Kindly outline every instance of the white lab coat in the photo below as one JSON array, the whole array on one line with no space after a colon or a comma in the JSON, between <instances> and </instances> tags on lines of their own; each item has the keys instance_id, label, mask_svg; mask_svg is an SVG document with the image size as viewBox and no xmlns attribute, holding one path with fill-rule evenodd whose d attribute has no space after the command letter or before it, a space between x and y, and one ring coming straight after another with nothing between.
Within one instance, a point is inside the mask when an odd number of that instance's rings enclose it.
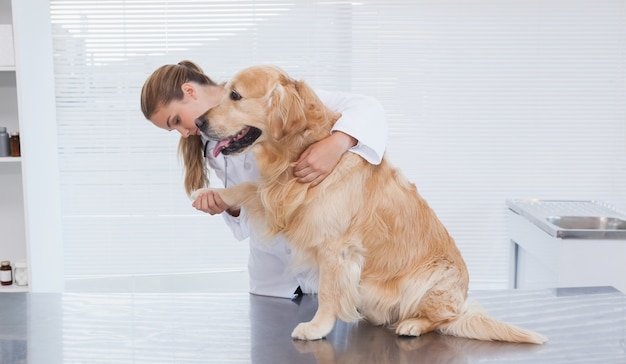
<instances>
[{"instance_id":1,"label":"white lab coat","mask_svg":"<svg viewBox=\"0 0 626 364\"><path fill-rule=\"evenodd\" d=\"M242 240L249 238L250 253L248 263L250 293L269 296L292 298L298 286L306 293L317 292L317 279L303 274L295 275L289 270L290 250L284 238L279 236L265 242L253 231L249 230L245 211L243 207L238 218L223 212L223 217L237 239ZM359 143L349 151L359 155L372 164L379 164L383 157L387 140L387 127L386 116L382 107L377 100L366 96L317 90L316 93L325 104L335 111L343 114L333 127L333 131L341 131L357 139ZM207 159L210 166L227 187L246 181L253 181L259 179L259 172L252 153L233 156L225 156L220 153L216 159L211 155L216 142L210 140L205 147Z\"/></svg>"}]
</instances>

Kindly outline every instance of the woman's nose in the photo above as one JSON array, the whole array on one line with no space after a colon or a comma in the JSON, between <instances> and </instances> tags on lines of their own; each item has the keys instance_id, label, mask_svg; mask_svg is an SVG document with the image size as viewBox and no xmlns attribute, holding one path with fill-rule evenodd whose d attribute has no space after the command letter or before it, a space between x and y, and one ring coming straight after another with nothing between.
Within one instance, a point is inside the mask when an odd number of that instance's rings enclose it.
<instances>
[{"instance_id":1,"label":"woman's nose","mask_svg":"<svg viewBox=\"0 0 626 364\"><path fill-rule=\"evenodd\" d=\"M182 136L186 138L187 137L190 135L190 130L187 128L183 126L180 126L177 130L181 135Z\"/></svg>"}]
</instances>

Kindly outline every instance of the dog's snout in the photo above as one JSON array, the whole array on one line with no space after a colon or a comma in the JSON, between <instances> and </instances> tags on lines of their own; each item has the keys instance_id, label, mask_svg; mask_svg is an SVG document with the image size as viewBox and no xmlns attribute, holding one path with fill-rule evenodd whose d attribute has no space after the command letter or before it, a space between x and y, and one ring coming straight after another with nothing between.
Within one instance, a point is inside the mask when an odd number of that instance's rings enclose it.
<instances>
[{"instance_id":1,"label":"dog's snout","mask_svg":"<svg viewBox=\"0 0 626 364\"><path fill-rule=\"evenodd\" d=\"M206 126L208 123L207 119L203 115L197 118L196 117L195 123L196 127L200 130L205 130Z\"/></svg>"}]
</instances>

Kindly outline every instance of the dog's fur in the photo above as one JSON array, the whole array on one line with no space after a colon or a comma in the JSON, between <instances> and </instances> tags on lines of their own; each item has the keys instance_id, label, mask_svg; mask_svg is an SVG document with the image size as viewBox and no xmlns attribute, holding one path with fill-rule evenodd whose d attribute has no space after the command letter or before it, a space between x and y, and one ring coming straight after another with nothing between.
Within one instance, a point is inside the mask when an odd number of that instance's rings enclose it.
<instances>
[{"instance_id":1,"label":"dog's fur","mask_svg":"<svg viewBox=\"0 0 626 364\"><path fill-rule=\"evenodd\" d=\"M225 141L221 146L230 145L223 153L240 153L250 150L254 151L261 175L259 182L242 184L217 191L228 205L244 206L255 228L264 228L269 235L283 234L291 244L296 266L313 268L319 275L319 308L311 321L299 324L292 333L292 338L304 340L322 339L331 331L337 318L347 321L356 321L363 318L375 324L392 326L399 336L417 336L435 330L441 333L473 339L544 344L546 338L539 334L512 326L489 317L478 305L467 300L468 276L466 265L454 241L428 204L418 193L416 187L384 158L380 165L372 165L354 153L345 153L331 174L316 187L297 182L293 172L293 163L309 145L329 135L331 128L340 115L324 106L313 91L304 82L294 80L281 70L272 66L254 66L239 72L226 86L226 96L219 105L209 110L195 122L208 138ZM257 139L238 143L250 128L262 131ZM197 190L194 197L205 191Z\"/></svg>"}]
</instances>

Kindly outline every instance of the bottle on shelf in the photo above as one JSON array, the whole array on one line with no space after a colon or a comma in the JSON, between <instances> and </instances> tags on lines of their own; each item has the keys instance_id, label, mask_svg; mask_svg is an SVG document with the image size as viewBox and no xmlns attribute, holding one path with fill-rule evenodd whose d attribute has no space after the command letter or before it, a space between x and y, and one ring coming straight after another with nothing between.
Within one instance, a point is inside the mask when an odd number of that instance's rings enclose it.
<instances>
[{"instance_id":1,"label":"bottle on shelf","mask_svg":"<svg viewBox=\"0 0 626 364\"><path fill-rule=\"evenodd\" d=\"M16 285L20 286L24 286L28 285L28 270L26 260L18 260L14 262L14 281Z\"/></svg>"},{"instance_id":2,"label":"bottle on shelf","mask_svg":"<svg viewBox=\"0 0 626 364\"><path fill-rule=\"evenodd\" d=\"M10 261L2 261L0 264L0 284L3 286L12 285L13 281L12 267L11 266Z\"/></svg>"},{"instance_id":3,"label":"bottle on shelf","mask_svg":"<svg viewBox=\"0 0 626 364\"><path fill-rule=\"evenodd\" d=\"M12 132L10 135L9 141L10 147L10 156L14 157L18 157L21 156L20 141L20 137L19 132Z\"/></svg>"},{"instance_id":4,"label":"bottle on shelf","mask_svg":"<svg viewBox=\"0 0 626 364\"><path fill-rule=\"evenodd\" d=\"M5 157L10 156L11 152L10 147L10 139L9 135L6 130L6 127L0 127L0 157Z\"/></svg>"}]
</instances>

